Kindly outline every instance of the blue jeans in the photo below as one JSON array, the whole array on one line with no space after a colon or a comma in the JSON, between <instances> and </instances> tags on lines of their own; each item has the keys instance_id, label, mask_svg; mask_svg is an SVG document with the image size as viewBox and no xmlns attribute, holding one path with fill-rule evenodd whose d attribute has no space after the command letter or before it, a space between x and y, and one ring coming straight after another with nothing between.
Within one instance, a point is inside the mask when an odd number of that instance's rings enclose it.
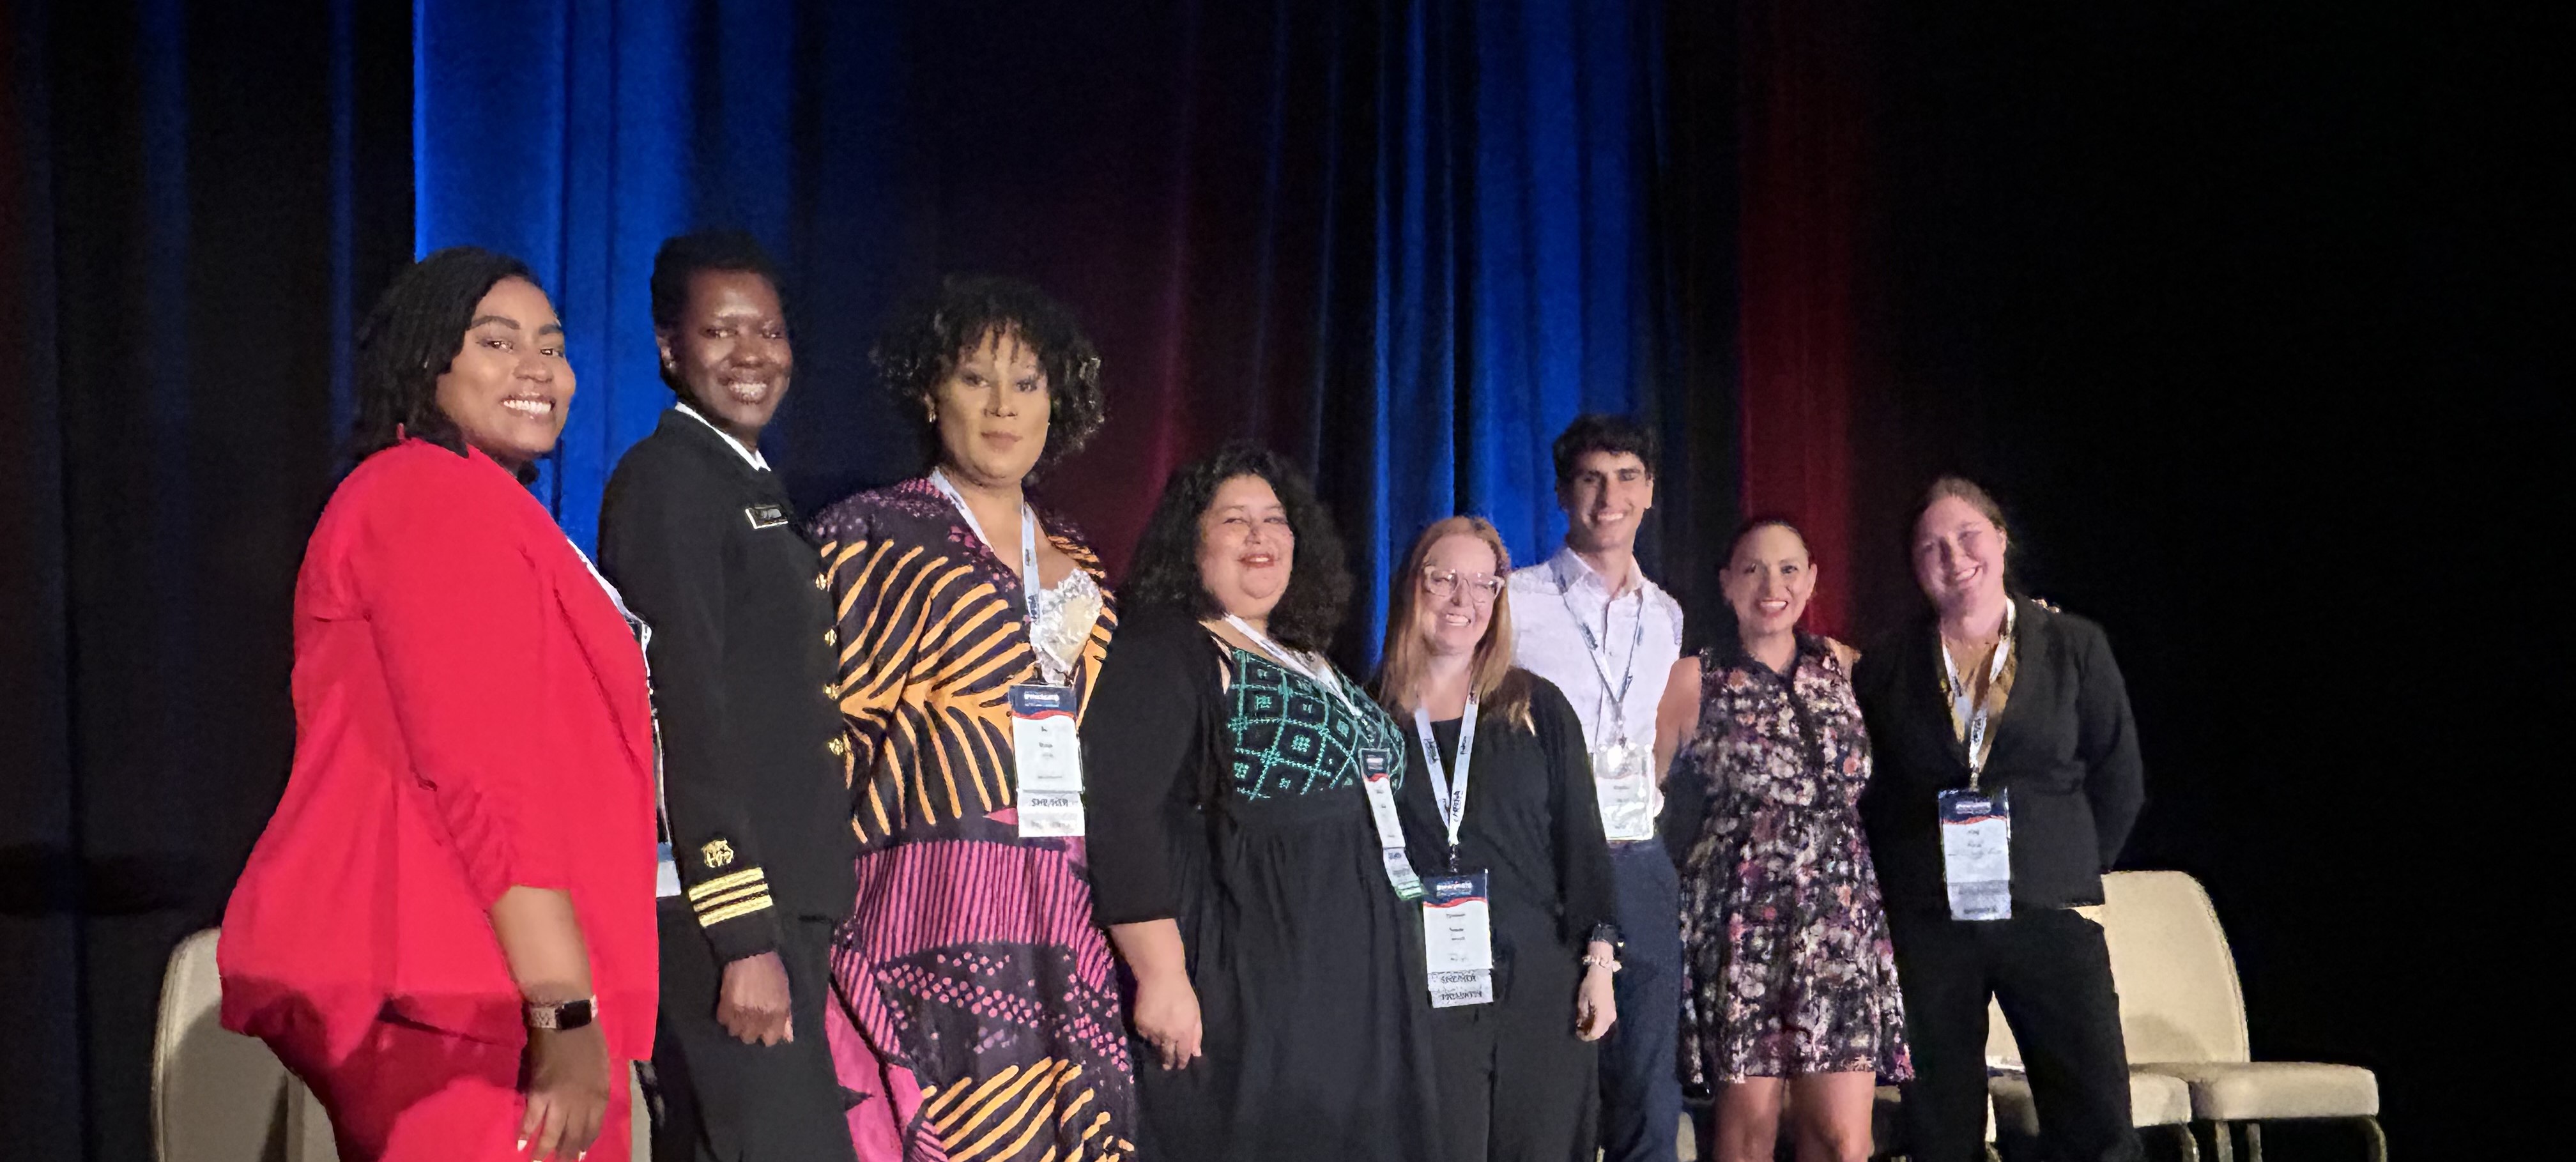
<instances>
[{"instance_id":1,"label":"blue jeans","mask_svg":"<svg viewBox=\"0 0 2576 1162\"><path fill-rule=\"evenodd\" d=\"M1614 978L1617 1021L1600 1048L1601 1095L1600 1140L1605 1162L1675 1162L1682 1103L1677 1067L1677 1031L1682 998L1678 875L1664 845L1659 840L1611 845L1617 922L1625 942L1622 971Z\"/></svg>"}]
</instances>

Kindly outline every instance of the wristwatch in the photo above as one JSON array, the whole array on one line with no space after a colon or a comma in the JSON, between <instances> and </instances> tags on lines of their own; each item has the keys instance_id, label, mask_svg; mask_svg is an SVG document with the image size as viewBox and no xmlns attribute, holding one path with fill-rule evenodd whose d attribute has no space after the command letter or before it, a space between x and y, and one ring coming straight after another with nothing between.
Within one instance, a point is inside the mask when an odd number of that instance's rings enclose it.
<instances>
[{"instance_id":1,"label":"wristwatch","mask_svg":"<svg viewBox=\"0 0 2576 1162\"><path fill-rule=\"evenodd\" d=\"M592 1024L597 1015L596 997L564 1002L548 1003L530 1002L525 1005L526 1023L532 1030L563 1031L576 1030Z\"/></svg>"}]
</instances>

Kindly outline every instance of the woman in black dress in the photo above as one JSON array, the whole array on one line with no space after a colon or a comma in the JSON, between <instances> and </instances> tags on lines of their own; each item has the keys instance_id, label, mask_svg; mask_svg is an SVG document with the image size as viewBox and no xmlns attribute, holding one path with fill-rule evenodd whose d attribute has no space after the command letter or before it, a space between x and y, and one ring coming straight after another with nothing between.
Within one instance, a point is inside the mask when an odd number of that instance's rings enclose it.
<instances>
[{"instance_id":1,"label":"woman in black dress","mask_svg":"<svg viewBox=\"0 0 2576 1162\"><path fill-rule=\"evenodd\" d=\"M1127 616L1096 685L1083 736L1094 909L1135 980L1131 1013L1138 1064L1138 1158L1175 1161L1331 1158L1412 1162L1441 1156L1421 940L1420 885L1406 856L1395 800L1406 780L1398 725L1317 652L1332 638L1350 590L1336 534L1304 479L1276 454L1235 444L1175 475L1151 519L1124 590Z\"/></svg>"},{"instance_id":2,"label":"woman in black dress","mask_svg":"<svg viewBox=\"0 0 2576 1162\"><path fill-rule=\"evenodd\" d=\"M1510 561L1497 531L1481 518L1462 516L1436 522L1422 534L1394 580L1377 696L1412 733L1402 805L1417 865L1433 886L1424 921L1445 953L1430 981L1443 1132L1450 1162L1568 1162L1596 1155L1597 1041L1616 1019L1611 974L1617 970L1612 875L1580 720L1554 685L1510 664L1513 637L1504 589ZM1473 922L1459 912L1481 901L1489 916L1490 945L1476 947ZM1482 973L1449 964L1490 962ZM1448 945L1443 929L1469 937ZM1443 881L1466 881L1444 893Z\"/></svg>"}]
</instances>

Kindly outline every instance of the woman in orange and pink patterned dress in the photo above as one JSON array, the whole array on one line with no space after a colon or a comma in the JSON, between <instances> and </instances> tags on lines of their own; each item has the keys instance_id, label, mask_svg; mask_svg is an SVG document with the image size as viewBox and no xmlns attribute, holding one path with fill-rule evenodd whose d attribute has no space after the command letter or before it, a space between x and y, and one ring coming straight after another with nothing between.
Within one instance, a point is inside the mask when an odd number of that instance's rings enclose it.
<instances>
[{"instance_id":1,"label":"woman in orange and pink patterned dress","mask_svg":"<svg viewBox=\"0 0 2576 1162\"><path fill-rule=\"evenodd\" d=\"M1024 495L1033 474L1080 447L1103 419L1097 357L1067 310L1030 286L1002 279L953 279L901 317L873 354L896 403L918 420L935 468L928 476L852 497L824 510L811 525L837 612L838 694L859 849L854 912L835 939L833 973L839 1001L829 1030L841 1083L858 1097L849 1118L861 1162L932 1158L1071 1161L1132 1158L1133 1079L1109 945L1095 923L1083 839L1061 834L1062 813L1024 812L1009 696L1016 686L1070 688L1078 719L1116 623L1099 562L1077 530Z\"/></svg>"}]
</instances>

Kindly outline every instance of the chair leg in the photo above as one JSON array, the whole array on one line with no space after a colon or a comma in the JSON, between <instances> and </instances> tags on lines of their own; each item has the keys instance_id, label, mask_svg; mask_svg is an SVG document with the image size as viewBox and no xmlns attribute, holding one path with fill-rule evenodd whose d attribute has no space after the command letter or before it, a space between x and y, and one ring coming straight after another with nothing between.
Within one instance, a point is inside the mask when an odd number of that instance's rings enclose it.
<instances>
[{"instance_id":1,"label":"chair leg","mask_svg":"<svg viewBox=\"0 0 2576 1162\"><path fill-rule=\"evenodd\" d=\"M2387 1154L2387 1143L2383 1128L2375 1117L2366 1116L2360 1119L2364 1127L2368 1143L2368 1156L2371 1162L2386 1162Z\"/></svg>"},{"instance_id":2,"label":"chair leg","mask_svg":"<svg viewBox=\"0 0 2576 1162\"><path fill-rule=\"evenodd\" d=\"M2194 1136L2188 1124L2176 1124L2163 1127L2172 1131L2177 1142L2178 1157L2184 1162L2199 1162L2199 1153Z\"/></svg>"},{"instance_id":3,"label":"chair leg","mask_svg":"<svg viewBox=\"0 0 2576 1162\"><path fill-rule=\"evenodd\" d=\"M2208 1123L2215 1162L2234 1162L2233 1131L2231 1122L2214 1120Z\"/></svg>"},{"instance_id":4,"label":"chair leg","mask_svg":"<svg viewBox=\"0 0 2576 1162\"><path fill-rule=\"evenodd\" d=\"M2247 1145L2248 1162L2262 1162L2263 1157L2260 1124L2258 1121L2248 1121L2243 1124Z\"/></svg>"}]
</instances>

